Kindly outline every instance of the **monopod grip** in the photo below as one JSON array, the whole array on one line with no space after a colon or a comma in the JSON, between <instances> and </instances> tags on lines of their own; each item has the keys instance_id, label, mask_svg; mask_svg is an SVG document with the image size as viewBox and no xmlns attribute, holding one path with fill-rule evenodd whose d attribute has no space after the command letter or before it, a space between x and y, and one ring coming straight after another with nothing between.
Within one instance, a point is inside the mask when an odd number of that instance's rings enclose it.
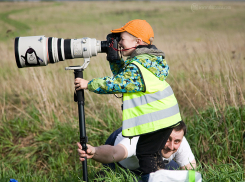
<instances>
[{"instance_id":1,"label":"monopod grip","mask_svg":"<svg viewBox=\"0 0 245 182\"><path fill-rule=\"evenodd\" d=\"M77 91L76 92L76 101L81 102L82 102L83 106L84 104L84 90L82 89ZM76 69L78 70L74 70L75 79L78 78L83 78L83 69ZM75 101L75 98L74 99Z\"/></svg>"}]
</instances>

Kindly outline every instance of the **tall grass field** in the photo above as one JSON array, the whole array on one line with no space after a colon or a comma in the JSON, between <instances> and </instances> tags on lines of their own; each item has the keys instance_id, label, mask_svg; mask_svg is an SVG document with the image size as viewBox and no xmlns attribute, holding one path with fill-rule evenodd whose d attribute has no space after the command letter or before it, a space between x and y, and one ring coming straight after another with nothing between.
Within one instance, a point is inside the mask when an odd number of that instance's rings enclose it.
<instances>
[{"instance_id":1,"label":"tall grass field","mask_svg":"<svg viewBox=\"0 0 245 182\"><path fill-rule=\"evenodd\" d=\"M245 153L244 141L245 117L245 2L200 2L123 1L83 2L0 2L0 182L7 182L12 178L22 182L41 182L82 181L82 165L79 159L76 144L79 140L78 112L77 105L74 101L74 75L72 71L66 71L65 67L73 65L83 65L83 59L68 60L43 67L35 67L18 69L15 61L14 50L14 37L43 35L47 37L70 38L80 38L87 37L105 40L111 29L119 28L132 19L145 19L152 25L155 35L154 45L165 52L167 62L170 68L170 73L166 80L171 85L178 100L182 116L188 128L187 137L198 164L197 170L201 173L204 182L215 182L219 181L230 182L244 181ZM100 95L85 90L85 105L86 131L88 138L88 143L97 146L103 144L111 133L122 125L121 100L110 94ZM100 164L92 160L88 160L88 175L90 181L135 181L135 177L126 171L120 169L116 172L107 171L105 177L97 175L99 171L106 171ZM96 57L92 57L89 65L84 72L84 78L88 80L97 77L112 76L105 53L99 53Z\"/></svg>"}]
</instances>

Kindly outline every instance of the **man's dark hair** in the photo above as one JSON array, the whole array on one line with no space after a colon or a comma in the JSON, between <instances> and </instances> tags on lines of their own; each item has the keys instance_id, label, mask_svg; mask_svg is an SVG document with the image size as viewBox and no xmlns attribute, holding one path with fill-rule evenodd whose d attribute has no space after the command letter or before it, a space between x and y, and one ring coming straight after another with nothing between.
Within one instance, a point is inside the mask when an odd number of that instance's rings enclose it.
<instances>
[{"instance_id":1,"label":"man's dark hair","mask_svg":"<svg viewBox=\"0 0 245 182\"><path fill-rule=\"evenodd\" d=\"M180 121L178 125L173 128L173 130L178 131L179 131L183 130L184 132L184 137L186 135L187 131L187 129L185 123L182 121Z\"/></svg>"}]
</instances>

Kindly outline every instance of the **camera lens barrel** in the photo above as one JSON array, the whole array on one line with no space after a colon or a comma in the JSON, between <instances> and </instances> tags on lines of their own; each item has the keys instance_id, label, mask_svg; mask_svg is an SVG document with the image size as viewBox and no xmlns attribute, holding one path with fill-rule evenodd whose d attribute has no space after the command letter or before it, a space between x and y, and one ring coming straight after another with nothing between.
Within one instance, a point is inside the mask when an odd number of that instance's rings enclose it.
<instances>
[{"instance_id":1,"label":"camera lens barrel","mask_svg":"<svg viewBox=\"0 0 245 182\"><path fill-rule=\"evenodd\" d=\"M64 39L60 38L58 38L58 42L57 47L58 45L57 49L58 47L58 57L60 61L64 61L65 60L64 49L63 50L64 44Z\"/></svg>"},{"instance_id":2,"label":"camera lens barrel","mask_svg":"<svg viewBox=\"0 0 245 182\"><path fill-rule=\"evenodd\" d=\"M64 42L64 50L66 54L65 55L65 59L73 59L71 49L71 39L65 39Z\"/></svg>"},{"instance_id":3,"label":"camera lens barrel","mask_svg":"<svg viewBox=\"0 0 245 182\"><path fill-rule=\"evenodd\" d=\"M43 36L34 36L30 37L16 37L15 40L15 47L14 45L15 51L16 63L19 68L37 66L45 66L47 65L49 60L48 57L50 54L48 51L47 46L48 42L47 42L45 37ZM51 52L52 55L52 50L50 50Z\"/></svg>"},{"instance_id":4,"label":"camera lens barrel","mask_svg":"<svg viewBox=\"0 0 245 182\"><path fill-rule=\"evenodd\" d=\"M27 37L16 37L14 45L16 61L18 68L38 66L45 66L51 63L56 63L60 61L64 61L65 59L84 58L89 58L97 55L97 53L101 52L101 41L94 39L89 38L75 39L67 39L51 37L39 36L31 36Z\"/></svg>"}]
</instances>

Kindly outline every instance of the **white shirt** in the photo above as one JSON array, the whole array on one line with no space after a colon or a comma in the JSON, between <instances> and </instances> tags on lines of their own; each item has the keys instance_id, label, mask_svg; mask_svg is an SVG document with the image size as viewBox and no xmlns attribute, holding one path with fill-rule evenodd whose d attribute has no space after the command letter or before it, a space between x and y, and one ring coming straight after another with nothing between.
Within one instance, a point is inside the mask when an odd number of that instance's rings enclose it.
<instances>
[{"instance_id":1,"label":"white shirt","mask_svg":"<svg viewBox=\"0 0 245 182\"><path fill-rule=\"evenodd\" d=\"M131 140L131 144L129 138L126 138L122 136L122 133L119 133L115 141L114 145L122 144L127 149L128 153L128 154L127 158L119 162L122 166L131 170L135 170L135 169L139 168L139 163L138 159L136 155L136 148L139 137L133 137ZM175 159L176 163L181 167L186 165L193 161L195 157L194 156L188 143L185 137L183 137L183 139L177 151L168 158L163 158L163 160L167 160L169 162L174 159Z\"/></svg>"}]
</instances>

